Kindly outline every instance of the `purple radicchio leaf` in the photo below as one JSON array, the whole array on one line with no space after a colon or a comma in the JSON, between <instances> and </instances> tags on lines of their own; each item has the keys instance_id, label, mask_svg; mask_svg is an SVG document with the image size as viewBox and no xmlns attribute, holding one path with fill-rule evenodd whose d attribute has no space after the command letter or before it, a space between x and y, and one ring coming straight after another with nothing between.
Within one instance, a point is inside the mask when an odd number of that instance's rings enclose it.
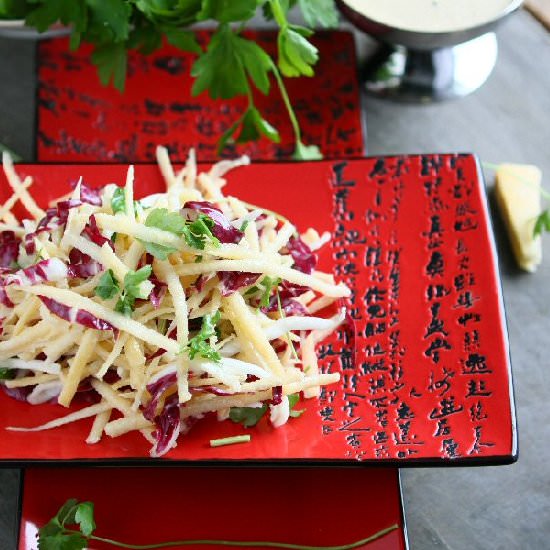
<instances>
[{"instance_id":1,"label":"purple radicchio leaf","mask_svg":"<svg viewBox=\"0 0 550 550\"><path fill-rule=\"evenodd\" d=\"M282 386L276 386L272 388L272 395L271 404L275 406L281 404L283 395Z\"/></svg>"},{"instance_id":2,"label":"purple radicchio leaf","mask_svg":"<svg viewBox=\"0 0 550 550\"><path fill-rule=\"evenodd\" d=\"M211 274L202 274L195 280L194 285L198 292L201 292L203 289L205 284L215 276Z\"/></svg>"},{"instance_id":3,"label":"purple radicchio leaf","mask_svg":"<svg viewBox=\"0 0 550 550\"><path fill-rule=\"evenodd\" d=\"M21 387L9 388L2 384L0 386L7 395L15 400L23 402L27 402L27 396L31 393L35 386L36 385L32 385Z\"/></svg>"},{"instance_id":4,"label":"purple radicchio leaf","mask_svg":"<svg viewBox=\"0 0 550 550\"><path fill-rule=\"evenodd\" d=\"M205 386L197 386L189 388L190 394L203 393L207 393L219 396L228 396L236 394L221 389L215 386L209 385Z\"/></svg>"},{"instance_id":5,"label":"purple radicchio leaf","mask_svg":"<svg viewBox=\"0 0 550 550\"><path fill-rule=\"evenodd\" d=\"M103 187L99 188L92 188L87 185L81 181L80 184L80 199L83 203L87 203L96 206L102 206L102 202L101 195L103 191ZM73 183L73 188L76 187L77 183Z\"/></svg>"},{"instance_id":6,"label":"purple radicchio leaf","mask_svg":"<svg viewBox=\"0 0 550 550\"><path fill-rule=\"evenodd\" d=\"M167 285L161 281L153 275L149 279L152 284L153 284L153 288L150 293L149 299L154 308L158 309L167 291Z\"/></svg>"},{"instance_id":7,"label":"purple radicchio leaf","mask_svg":"<svg viewBox=\"0 0 550 550\"><path fill-rule=\"evenodd\" d=\"M70 209L80 206L82 202L76 199L71 199L58 202L55 207L49 208L46 212L45 217L40 220L35 231L25 235L24 244L27 254L34 254L36 251L36 246L34 240L35 237L44 232L50 232L65 225L67 221Z\"/></svg>"},{"instance_id":8,"label":"purple radicchio leaf","mask_svg":"<svg viewBox=\"0 0 550 550\"><path fill-rule=\"evenodd\" d=\"M14 306L13 302L10 299L7 294L5 290L5 287L0 285L0 303L6 306L6 307L13 308Z\"/></svg>"},{"instance_id":9,"label":"purple radicchio leaf","mask_svg":"<svg viewBox=\"0 0 550 550\"><path fill-rule=\"evenodd\" d=\"M308 311L301 303L294 299L295 297L299 296L308 290L306 287L283 281L280 286L278 293L270 297L268 306L261 308L264 313L278 312L280 300L280 307L286 316L301 315L307 315Z\"/></svg>"},{"instance_id":10,"label":"purple radicchio leaf","mask_svg":"<svg viewBox=\"0 0 550 550\"><path fill-rule=\"evenodd\" d=\"M89 328L100 330L112 330L117 334L118 330L108 322L97 317L87 311L62 304L51 298L39 295L38 296L41 300L52 313L65 320L72 323L75 322Z\"/></svg>"},{"instance_id":11,"label":"purple radicchio leaf","mask_svg":"<svg viewBox=\"0 0 550 550\"><path fill-rule=\"evenodd\" d=\"M94 215L91 215L89 220L84 229L82 233L88 237L92 242L101 247L104 243L108 243L112 247L113 245L110 239L107 238L100 233L96 220Z\"/></svg>"},{"instance_id":12,"label":"purple radicchio leaf","mask_svg":"<svg viewBox=\"0 0 550 550\"><path fill-rule=\"evenodd\" d=\"M260 274L245 272L219 271L217 274L221 284L221 293L224 297L228 296L243 287L249 286L255 283L259 277Z\"/></svg>"},{"instance_id":13,"label":"purple radicchio leaf","mask_svg":"<svg viewBox=\"0 0 550 550\"><path fill-rule=\"evenodd\" d=\"M81 252L80 250L73 248L69 254L68 277L73 278L77 277L84 278L91 277L103 271L103 266L89 256Z\"/></svg>"},{"instance_id":14,"label":"purple radicchio leaf","mask_svg":"<svg viewBox=\"0 0 550 550\"><path fill-rule=\"evenodd\" d=\"M13 231L2 231L0 234L0 268L9 268L13 267L13 264L17 262L18 257L19 247L21 240L17 237Z\"/></svg>"},{"instance_id":15,"label":"purple radicchio leaf","mask_svg":"<svg viewBox=\"0 0 550 550\"><path fill-rule=\"evenodd\" d=\"M177 381L177 376L175 372L163 376L154 382L151 383L146 386L147 391L151 394L151 399L147 405L143 410L142 413L145 418L150 421L154 421L158 405L162 396L167 389L175 385Z\"/></svg>"},{"instance_id":16,"label":"purple radicchio leaf","mask_svg":"<svg viewBox=\"0 0 550 550\"><path fill-rule=\"evenodd\" d=\"M207 201L189 201L184 204L182 213L187 220L194 221L199 217L197 213L201 213L211 218L214 223L212 230L212 234L222 243L238 243L242 238L244 233L233 226L220 209L213 204Z\"/></svg>"},{"instance_id":17,"label":"purple radicchio leaf","mask_svg":"<svg viewBox=\"0 0 550 550\"><path fill-rule=\"evenodd\" d=\"M306 274L311 274L317 263L317 258L306 243L304 243L300 237L291 237L288 242L286 247L288 250L294 261L294 268Z\"/></svg>"},{"instance_id":18,"label":"purple radicchio leaf","mask_svg":"<svg viewBox=\"0 0 550 550\"><path fill-rule=\"evenodd\" d=\"M180 416L180 410L177 392L166 399L164 406L160 414L153 419L157 429L153 431L152 435L155 440L155 444L151 450L150 454L154 457L159 457L167 453L174 445L180 432L181 421Z\"/></svg>"},{"instance_id":19,"label":"purple radicchio leaf","mask_svg":"<svg viewBox=\"0 0 550 550\"><path fill-rule=\"evenodd\" d=\"M146 357L146 361L149 362L158 357L164 354L167 351L163 348L158 348L155 352ZM171 339L176 340L177 334L177 328L173 328L167 335L167 337Z\"/></svg>"},{"instance_id":20,"label":"purple radicchio leaf","mask_svg":"<svg viewBox=\"0 0 550 550\"><path fill-rule=\"evenodd\" d=\"M50 259L42 260L24 269L18 270L12 274L5 276L4 282L7 285L13 284L18 285L33 285L45 282L50 282L62 280L66 278L68 273L68 269L64 262L55 257Z\"/></svg>"}]
</instances>

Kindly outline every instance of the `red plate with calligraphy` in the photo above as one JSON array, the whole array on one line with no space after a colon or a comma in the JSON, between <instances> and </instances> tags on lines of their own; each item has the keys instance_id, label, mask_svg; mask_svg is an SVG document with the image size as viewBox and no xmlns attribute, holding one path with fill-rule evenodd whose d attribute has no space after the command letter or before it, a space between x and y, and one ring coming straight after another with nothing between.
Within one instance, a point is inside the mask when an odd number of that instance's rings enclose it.
<instances>
[{"instance_id":1,"label":"red plate with calligraphy","mask_svg":"<svg viewBox=\"0 0 550 550\"><path fill-rule=\"evenodd\" d=\"M426 155L308 163L260 163L231 172L227 192L276 211L296 222L300 231L310 227L333 232L332 244L320 253L319 264L354 289L347 311L354 320L318 348L322 370L340 373L340 384L324 388L319 399L305 401L306 413L276 430L263 421L249 431L253 439L247 444L211 448L208 440L242 434L242 426L208 417L196 425L173 450L155 463L290 463L357 464L361 462L398 465L508 463L517 457L515 418L507 334L494 245L483 184L476 158L470 155ZM149 461L149 445L137 432L91 445L84 443L91 424L85 420L50 431L26 433L7 431L8 426L36 426L66 413L66 408L53 404L34 406L14 400L0 391L0 460L11 463L57 460L109 464ZM68 191L70 182L81 176L90 186L124 181L126 167L121 165L21 165L18 171L35 177L35 194L42 204ZM143 195L163 188L157 166L136 166L136 190ZM7 198L6 184L0 179L0 202Z\"/></svg>"},{"instance_id":2,"label":"red plate with calligraphy","mask_svg":"<svg viewBox=\"0 0 550 550\"><path fill-rule=\"evenodd\" d=\"M373 542L355 546L367 550L405 550L407 546L400 494L399 477L396 469L362 469L336 468L329 472L318 468L230 468L215 467L206 469L182 468L115 468L51 469L46 476L43 469L26 469L22 490L22 508L19 535L19 550L36 550L37 528L47 523L66 500L92 501L95 505L96 535L134 544L142 544L187 539L205 539L241 541L269 541L312 546L339 546L378 536ZM225 548L220 545L190 545L188 549ZM105 550L113 546L93 542L93 550ZM263 550L265 544L254 547Z\"/></svg>"}]
</instances>

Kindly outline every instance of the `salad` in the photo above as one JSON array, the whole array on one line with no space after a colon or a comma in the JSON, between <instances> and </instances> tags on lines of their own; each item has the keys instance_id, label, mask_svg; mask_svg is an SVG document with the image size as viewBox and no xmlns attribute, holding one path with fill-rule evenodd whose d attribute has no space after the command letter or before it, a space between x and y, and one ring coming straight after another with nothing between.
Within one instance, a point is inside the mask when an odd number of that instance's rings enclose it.
<instances>
[{"instance_id":1,"label":"salad","mask_svg":"<svg viewBox=\"0 0 550 550\"><path fill-rule=\"evenodd\" d=\"M217 163L208 172L198 173L193 151L183 169L175 170L164 147L157 148L157 160L166 184L166 191L136 200L134 196L134 169L130 165L124 187L111 184L96 190L80 180L69 194L42 210L29 194L32 178L20 179L8 154L3 157L4 172L13 194L0 209L0 383L8 395L35 405L53 401L65 407L84 402L84 406L45 424L31 427L13 426L11 430L34 431L51 429L86 418L94 419L86 442L96 444L105 436L116 437L137 429L151 443L151 457L164 456L202 417L211 414L250 426L265 414L274 428L286 423L300 394L307 398L318 396L320 386L337 382L339 374L319 372L315 347L345 320L345 310L336 306L351 293L345 285L335 283L333 275L316 271L316 251L331 239L311 229L299 236L294 225L280 215L222 193L227 171L250 162L245 158ZM31 216L19 222L11 211L19 201ZM332 306L332 316L319 314Z\"/></svg>"}]
</instances>

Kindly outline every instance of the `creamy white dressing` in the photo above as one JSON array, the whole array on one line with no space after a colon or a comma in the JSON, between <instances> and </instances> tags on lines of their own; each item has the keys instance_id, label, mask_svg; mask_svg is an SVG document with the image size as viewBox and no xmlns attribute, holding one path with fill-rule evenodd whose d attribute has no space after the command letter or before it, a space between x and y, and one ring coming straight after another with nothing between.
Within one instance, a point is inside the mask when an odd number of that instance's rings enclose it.
<instances>
[{"instance_id":1,"label":"creamy white dressing","mask_svg":"<svg viewBox=\"0 0 550 550\"><path fill-rule=\"evenodd\" d=\"M498 18L507 7L512 4L514 0L343 0L351 8L372 20L396 28L420 32L447 32L461 30L477 26Z\"/></svg>"}]
</instances>

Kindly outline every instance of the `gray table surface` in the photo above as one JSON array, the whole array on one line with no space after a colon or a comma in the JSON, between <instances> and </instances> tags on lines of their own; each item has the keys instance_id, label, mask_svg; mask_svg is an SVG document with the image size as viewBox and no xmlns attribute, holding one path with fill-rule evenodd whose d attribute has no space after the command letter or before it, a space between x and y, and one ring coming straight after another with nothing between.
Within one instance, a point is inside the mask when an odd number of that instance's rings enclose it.
<instances>
[{"instance_id":1,"label":"gray table surface","mask_svg":"<svg viewBox=\"0 0 550 550\"><path fill-rule=\"evenodd\" d=\"M492 211L508 320L518 419L520 459L515 465L498 467L406 469L402 471L403 491L411 550L450 549L488 550L550 549L550 408L548 404L550 392L550 361L546 347L550 340L550 236L544 239L545 263L535 274L523 274L516 268L498 214ZM476 93L459 101L432 105L404 105L368 98L364 102L368 131L369 154L438 152L475 152L486 162L513 162L538 164L550 183L550 34L526 12L520 12L499 29L499 63L486 85ZM17 470L0 470L0 550L15 549L15 528L19 477ZM16 119L17 109L3 111L0 106L0 141L8 139L25 155L30 150L23 138L26 132L25 123ZM21 57L16 63L28 62L22 48L16 51L0 40L0 78L7 83L6 56ZM10 88L3 83L0 92L1 106L10 95L17 105L22 103L30 90ZM360 40L359 48L365 47L364 41ZM488 173L488 185L493 185Z\"/></svg>"}]
</instances>

